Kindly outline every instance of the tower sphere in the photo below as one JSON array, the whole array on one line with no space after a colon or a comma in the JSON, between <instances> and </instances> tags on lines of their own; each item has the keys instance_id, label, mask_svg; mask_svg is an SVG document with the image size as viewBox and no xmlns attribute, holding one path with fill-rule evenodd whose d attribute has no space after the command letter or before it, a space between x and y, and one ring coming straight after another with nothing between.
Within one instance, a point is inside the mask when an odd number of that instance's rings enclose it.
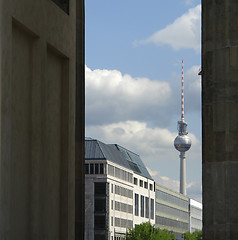
<instances>
[{"instance_id":1,"label":"tower sphere","mask_svg":"<svg viewBox=\"0 0 238 240\"><path fill-rule=\"evenodd\" d=\"M189 150L191 146L191 138L190 140L189 136L185 135L179 135L175 138L174 143L174 145L177 150L181 152L185 152Z\"/></svg>"}]
</instances>

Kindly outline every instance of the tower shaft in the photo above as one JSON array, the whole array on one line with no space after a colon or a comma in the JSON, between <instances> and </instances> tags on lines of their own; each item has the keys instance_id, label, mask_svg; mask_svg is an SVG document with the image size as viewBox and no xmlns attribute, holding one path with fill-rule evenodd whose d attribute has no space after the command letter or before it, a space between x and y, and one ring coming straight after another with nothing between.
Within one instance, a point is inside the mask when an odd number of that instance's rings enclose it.
<instances>
[{"instance_id":1,"label":"tower shaft","mask_svg":"<svg viewBox=\"0 0 238 240\"><path fill-rule=\"evenodd\" d=\"M180 160L180 193L186 195L186 161L185 152L180 152L180 156L179 154Z\"/></svg>"}]
</instances>

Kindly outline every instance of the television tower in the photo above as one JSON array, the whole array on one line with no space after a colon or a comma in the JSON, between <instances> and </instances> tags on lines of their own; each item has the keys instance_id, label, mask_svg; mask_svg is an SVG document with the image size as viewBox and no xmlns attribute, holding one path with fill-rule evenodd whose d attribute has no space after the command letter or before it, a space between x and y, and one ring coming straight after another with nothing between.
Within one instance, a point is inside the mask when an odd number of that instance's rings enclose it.
<instances>
[{"instance_id":1,"label":"television tower","mask_svg":"<svg viewBox=\"0 0 238 240\"><path fill-rule=\"evenodd\" d=\"M187 129L187 124L184 120L184 80L183 63L183 59L182 61L182 69L181 88L181 119L182 120L178 121L177 129L178 127L178 136L175 138L174 143L175 148L180 152L180 156L179 154L180 160L180 193L186 195L186 167L185 162L186 158L185 156L185 152L189 150L191 146L191 140L187 134L188 134Z\"/></svg>"}]
</instances>

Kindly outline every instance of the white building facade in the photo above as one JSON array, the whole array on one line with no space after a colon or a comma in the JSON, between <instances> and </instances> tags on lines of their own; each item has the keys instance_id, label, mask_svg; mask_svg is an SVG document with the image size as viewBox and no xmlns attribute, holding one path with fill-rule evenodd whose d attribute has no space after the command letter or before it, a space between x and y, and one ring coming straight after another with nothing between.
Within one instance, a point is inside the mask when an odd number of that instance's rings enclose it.
<instances>
[{"instance_id":1,"label":"white building facade","mask_svg":"<svg viewBox=\"0 0 238 240\"><path fill-rule=\"evenodd\" d=\"M175 234L176 239L182 239L183 234L189 230L189 198L184 195L180 193L171 190L163 186L156 184L156 227L162 229L166 229L171 233Z\"/></svg>"},{"instance_id":2,"label":"white building facade","mask_svg":"<svg viewBox=\"0 0 238 240\"><path fill-rule=\"evenodd\" d=\"M197 230L200 231L202 230L202 204L199 202L192 199L189 199L189 225L190 229L189 230L191 233Z\"/></svg>"},{"instance_id":3,"label":"white building facade","mask_svg":"<svg viewBox=\"0 0 238 240\"><path fill-rule=\"evenodd\" d=\"M97 140L91 139L85 139L85 198L85 240L118 240L124 239L126 233L129 228L133 228L136 224L140 224L144 222L150 222L153 226L155 223L155 184L140 158L138 155L120 146L113 144L105 144Z\"/></svg>"}]
</instances>

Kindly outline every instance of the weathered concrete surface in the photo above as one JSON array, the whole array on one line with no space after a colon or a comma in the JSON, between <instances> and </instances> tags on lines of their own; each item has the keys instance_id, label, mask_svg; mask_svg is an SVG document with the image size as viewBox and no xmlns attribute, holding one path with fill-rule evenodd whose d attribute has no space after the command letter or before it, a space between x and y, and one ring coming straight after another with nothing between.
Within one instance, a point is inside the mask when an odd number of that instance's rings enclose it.
<instances>
[{"instance_id":1,"label":"weathered concrete surface","mask_svg":"<svg viewBox=\"0 0 238 240\"><path fill-rule=\"evenodd\" d=\"M0 240L25 240L29 239L44 240L75 239L76 226L80 219L79 213L84 214L79 209L75 215L75 188L79 191L78 195L83 195L83 188L78 188L79 182L83 180L83 175L75 171L75 166L83 172L84 155L82 150L75 151L76 145L83 149L84 137L84 106L76 106L76 97L80 96L80 105L83 101L84 91L83 84L76 81L84 81L78 72L76 61L76 0L69 0L69 15L62 10L52 0L40 0L36 1L28 0L0 0L0 147ZM79 202L79 206L83 206L83 202ZM80 126L75 125L76 121ZM76 127L78 132L76 137Z\"/></svg>"},{"instance_id":2,"label":"weathered concrete surface","mask_svg":"<svg viewBox=\"0 0 238 240\"><path fill-rule=\"evenodd\" d=\"M203 222L204 240L225 240L238 239L238 154L238 26L238 0L203 0L202 5L202 105L203 145Z\"/></svg>"}]
</instances>

